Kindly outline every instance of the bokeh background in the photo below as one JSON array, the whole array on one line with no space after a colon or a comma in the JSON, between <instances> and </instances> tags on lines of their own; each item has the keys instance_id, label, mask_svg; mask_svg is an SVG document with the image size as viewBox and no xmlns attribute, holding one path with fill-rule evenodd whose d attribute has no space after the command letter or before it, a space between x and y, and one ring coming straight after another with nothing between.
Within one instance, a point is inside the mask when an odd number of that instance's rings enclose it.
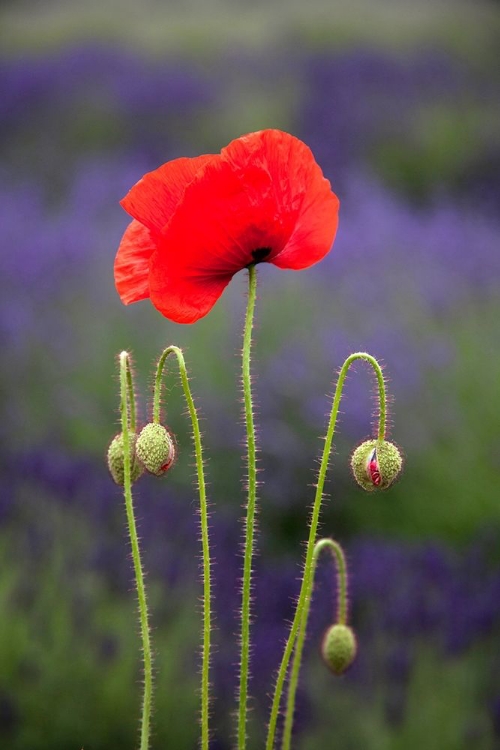
<instances>
[{"instance_id":1,"label":"bokeh background","mask_svg":"<svg viewBox=\"0 0 500 750\"><path fill-rule=\"evenodd\" d=\"M404 478L387 493L365 496L349 477L349 454L357 443L372 434L374 383L361 365L348 378L321 530L344 543L350 565L352 621L359 640L359 658L348 674L336 679L321 665L317 645L334 607L334 579L328 563L320 565L298 707L296 749L422 750L500 747L500 67L500 6L485 0L298 2L226 2L222 0L61 2L25 0L0 6L0 242L1 430L0 487L0 746L12 750L133 750L137 737L141 675L132 578L121 493L108 476L103 457L118 422L116 354L125 347L134 354L142 420L147 419L152 369L162 347L175 342L184 348L204 429L211 498L217 622L214 668L214 750L233 747L242 475L243 431L238 367L245 299L245 274L239 274L209 316L192 327L171 324L145 302L124 308L114 290L111 264L127 219L117 202L143 173L174 157L216 151L234 137L265 126L286 129L308 142L341 200L341 224L334 250L323 263L300 274L261 265L254 358L260 441L260 533L256 572L251 750L263 745L271 687L296 592L312 488L336 371L350 352L366 349L384 362L392 396L391 435L407 455ZM199 537L190 439L181 390L173 373L167 381L166 418L178 438L179 460L164 482L143 478L134 491L151 600L157 671L153 748L196 748L200 625Z\"/></svg>"}]
</instances>

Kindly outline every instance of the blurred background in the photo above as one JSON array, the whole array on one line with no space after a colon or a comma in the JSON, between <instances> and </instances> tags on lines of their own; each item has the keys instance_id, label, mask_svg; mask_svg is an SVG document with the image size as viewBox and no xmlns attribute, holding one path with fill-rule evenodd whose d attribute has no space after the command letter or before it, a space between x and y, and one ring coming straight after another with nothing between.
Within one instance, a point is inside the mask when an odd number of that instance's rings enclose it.
<instances>
[{"instance_id":1,"label":"blurred background","mask_svg":"<svg viewBox=\"0 0 500 750\"><path fill-rule=\"evenodd\" d=\"M134 595L122 496L108 476L103 456L118 427L117 353L126 347L134 355L142 421L147 420L154 361L171 342L184 348L204 431L211 504L217 617L212 750L233 747L235 688L243 438L238 368L246 287L245 273L237 276L210 315L192 327L167 322L146 302L124 308L113 290L113 259L128 219L117 202L143 173L176 156L214 152L244 132L270 127L288 130L307 142L341 200L341 222L334 250L321 264L299 274L261 265L254 348L255 387L260 435L260 536L256 570L251 750L263 746L273 680L296 593L315 473L337 370L350 352L366 349L384 362L391 392L391 438L403 448L407 462L402 480L385 494L365 495L350 479L349 453L373 431L374 383L370 372L358 365L347 381L321 528L344 544L350 565L352 622L359 640L359 657L347 676L335 678L322 666L317 648L334 606L334 577L328 561L320 565L298 706L296 750L422 750L500 747L500 213L500 5L492 0L351 1L338 6L323 0L244 3L219 0L36 2L3 2L0 7L0 245L0 432L0 747L12 750L133 750L137 740L141 681ZM150 594L158 676L152 749L197 747L200 598L197 504L189 430L176 372L167 377L166 420L178 438L179 462L164 481L143 478L134 493Z\"/></svg>"}]
</instances>

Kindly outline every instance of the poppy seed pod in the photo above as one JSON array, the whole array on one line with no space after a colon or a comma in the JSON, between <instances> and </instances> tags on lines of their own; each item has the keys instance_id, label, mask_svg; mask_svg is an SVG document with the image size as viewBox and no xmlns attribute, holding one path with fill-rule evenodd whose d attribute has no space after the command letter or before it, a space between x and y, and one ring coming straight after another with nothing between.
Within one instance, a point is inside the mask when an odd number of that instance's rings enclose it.
<instances>
[{"instance_id":1,"label":"poppy seed pod","mask_svg":"<svg viewBox=\"0 0 500 750\"><path fill-rule=\"evenodd\" d=\"M175 445L172 437L166 428L157 423L148 423L141 431L137 439L136 446L136 452L139 459L148 472L157 476L163 475L172 465L175 458Z\"/></svg>"},{"instance_id":2,"label":"poppy seed pod","mask_svg":"<svg viewBox=\"0 0 500 750\"><path fill-rule=\"evenodd\" d=\"M324 636L321 648L321 653L324 661L330 670L337 675L344 673L354 660L357 652L357 645L356 638L352 629L346 625L338 623L329 627Z\"/></svg>"},{"instance_id":3,"label":"poppy seed pod","mask_svg":"<svg viewBox=\"0 0 500 750\"><path fill-rule=\"evenodd\" d=\"M123 438L123 433L120 433L113 438L108 449L107 458L108 467L111 475L116 484L124 487L124 461ZM142 474L144 470L140 463L137 460L135 451L136 437L135 433L129 431L129 447L131 470L131 482L134 483Z\"/></svg>"},{"instance_id":4,"label":"poppy seed pod","mask_svg":"<svg viewBox=\"0 0 500 750\"><path fill-rule=\"evenodd\" d=\"M362 443L353 452L351 460L351 467L356 482L367 491L371 491L388 488L396 479L401 471L403 463L402 455L399 449L394 443L372 439Z\"/></svg>"}]
</instances>

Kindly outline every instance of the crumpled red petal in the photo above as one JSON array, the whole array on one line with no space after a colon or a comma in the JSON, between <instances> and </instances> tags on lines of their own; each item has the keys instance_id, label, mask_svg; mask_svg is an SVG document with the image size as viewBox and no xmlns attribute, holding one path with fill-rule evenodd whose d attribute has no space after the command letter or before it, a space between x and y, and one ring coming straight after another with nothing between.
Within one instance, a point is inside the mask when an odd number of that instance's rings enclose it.
<instances>
[{"instance_id":1,"label":"crumpled red petal","mask_svg":"<svg viewBox=\"0 0 500 750\"><path fill-rule=\"evenodd\" d=\"M233 141L217 156L207 155L191 159L177 159L144 176L121 202L124 208L147 229L129 228L121 244L116 263L117 287L122 298L127 303L149 296L154 306L168 318L178 322L193 322L209 312L234 274L255 262L270 262L281 268L303 269L321 260L331 248L337 229L339 203L309 148L297 138L278 130L265 130L243 136Z\"/></svg>"},{"instance_id":2,"label":"crumpled red petal","mask_svg":"<svg viewBox=\"0 0 500 750\"><path fill-rule=\"evenodd\" d=\"M148 228L153 234L160 232L170 219L183 195L187 186L206 164L213 159L215 155L202 155L194 158L182 157L168 162L157 169L144 175L120 202L122 206L130 215Z\"/></svg>"},{"instance_id":3,"label":"crumpled red petal","mask_svg":"<svg viewBox=\"0 0 500 750\"><path fill-rule=\"evenodd\" d=\"M192 323L203 317L209 312L220 297L231 280L233 274L219 275L180 276L175 273L170 274L170 269L161 267L153 262L150 278L150 292L151 300L155 307L168 319L178 323ZM162 286L155 286L155 280L158 284L159 277ZM159 276L154 276L156 271Z\"/></svg>"},{"instance_id":4,"label":"crumpled red petal","mask_svg":"<svg viewBox=\"0 0 500 750\"><path fill-rule=\"evenodd\" d=\"M338 202L308 147L295 137L277 130L266 130L238 138L221 151L220 158L207 163L188 185L180 202L158 241L158 249L150 263L150 295L152 303L167 317L178 322L193 322L207 313L219 297L232 275L256 260L255 251L268 249L265 260L286 268L306 268L326 255L334 239L337 224ZM200 294L205 284L208 293Z\"/></svg>"},{"instance_id":5,"label":"crumpled red petal","mask_svg":"<svg viewBox=\"0 0 500 750\"><path fill-rule=\"evenodd\" d=\"M134 219L128 226L123 236L115 259L114 268L115 285L122 302L127 305L149 297L149 261L156 248L156 245L150 231L138 221Z\"/></svg>"},{"instance_id":6,"label":"crumpled red petal","mask_svg":"<svg viewBox=\"0 0 500 750\"><path fill-rule=\"evenodd\" d=\"M251 166L262 165L269 174L273 188L276 215L282 219L287 216L289 221L293 218L293 226L285 246L271 255L267 260L279 267L299 270L309 267L323 258L331 248L337 231L339 202L337 196L332 193L330 183L324 176L311 151L307 145L290 134L275 130L265 130L238 138L221 151L222 157L230 160L236 169L246 170Z\"/></svg>"},{"instance_id":7,"label":"crumpled red petal","mask_svg":"<svg viewBox=\"0 0 500 750\"><path fill-rule=\"evenodd\" d=\"M252 167L251 180L247 183L229 162L219 159L207 164L202 175L195 178L186 189L184 196L158 242L158 249L152 258L150 266L150 298L155 307L167 317L177 322L193 322L209 312L234 274L252 262L252 250L265 247L281 249L285 244L291 231L285 220L277 220L269 174L259 166Z\"/></svg>"},{"instance_id":8,"label":"crumpled red petal","mask_svg":"<svg viewBox=\"0 0 500 750\"><path fill-rule=\"evenodd\" d=\"M284 249L271 262L278 267L285 269L301 270L307 268L323 259L331 249L337 232L338 224L339 201L336 195L331 192L328 181L324 180L328 183L328 189L322 184L311 186L292 234Z\"/></svg>"}]
</instances>

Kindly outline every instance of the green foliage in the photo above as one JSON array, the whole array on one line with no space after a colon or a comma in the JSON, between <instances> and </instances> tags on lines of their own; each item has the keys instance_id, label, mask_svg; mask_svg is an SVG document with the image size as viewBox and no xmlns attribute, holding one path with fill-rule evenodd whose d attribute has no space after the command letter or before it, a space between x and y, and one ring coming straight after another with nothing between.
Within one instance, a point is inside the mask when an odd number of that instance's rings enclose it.
<instances>
[{"instance_id":1,"label":"green foliage","mask_svg":"<svg viewBox=\"0 0 500 750\"><path fill-rule=\"evenodd\" d=\"M424 747L430 750L453 750L469 747L471 742L479 750L488 750L494 746L493 730L484 699L484 678L488 647L486 643L458 659L450 658L444 661L431 646L422 641L414 653L414 667L410 682L385 688L382 681L377 681L377 690L362 694L337 678L327 673L316 663L310 671L307 687L313 705L317 707L315 725L317 729L298 741L297 750L314 750L336 746L345 750L420 750ZM377 664L372 664L372 671L377 670Z\"/></svg>"},{"instance_id":2,"label":"green foliage","mask_svg":"<svg viewBox=\"0 0 500 750\"><path fill-rule=\"evenodd\" d=\"M446 103L422 105L406 139L393 138L382 143L371 155L371 160L377 171L390 186L414 199L425 200L436 186L449 185L455 190L461 189L469 171L475 164L485 162L490 152L498 149L500 142L497 125L499 112L497 102L487 107L465 98L459 105Z\"/></svg>"},{"instance_id":3,"label":"green foliage","mask_svg":"<svg viewBox=\"0 0 500 750\"><path fill-rule=\"evenodd\" d=\"M65 750L72 746L89 750L133 749L136 745L140 713L138 685L140 681L140 656L133 597L117 593L100 575L75 569L75 557L85 552L86 545L56 545L31 578L33 585L30 590L26 570L3 555L0 594L0 693L2 697L4 716L1 739L10 750ZM197 713L199 706L195 665L199 626L194 616L194 598L186 596L176 602L175 617L160 616L164 593L156 581L150 589L155 640L156 699L154 709L154 730L152 747L194 747L198 734ZM6 549L5 534L1 544Z\"/></svg>"}]
</instances>

